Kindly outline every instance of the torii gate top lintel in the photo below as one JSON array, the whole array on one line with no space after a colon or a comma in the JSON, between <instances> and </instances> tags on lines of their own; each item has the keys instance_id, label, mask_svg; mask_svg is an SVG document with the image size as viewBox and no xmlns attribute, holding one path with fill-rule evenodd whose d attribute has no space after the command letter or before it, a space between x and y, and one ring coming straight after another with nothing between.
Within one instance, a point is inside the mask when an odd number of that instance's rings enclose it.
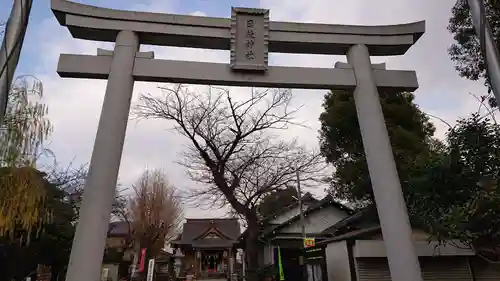
<instances>
[{"instance_id":1,"label":"torii gate top lintel","mask_svg":"<svg viewBox=\"0 0 500 281\"><path fill-rule=\"evenodd\" d=\"M115 42L117 34L124 28L138 33L142 44L226 50L230 50L231 30L231 19L157 13L117 10L76 3L65 0L51 0L51 8L60 24L67 27L74 38L98 41ZM366 45L371 56L379 56L402 55L425 33L425 21L396 25L374 26L366 26L279 22L269 22L269 52L338 55L345 55L350 46L358 44Z\"/></svg>"}]
</instances>

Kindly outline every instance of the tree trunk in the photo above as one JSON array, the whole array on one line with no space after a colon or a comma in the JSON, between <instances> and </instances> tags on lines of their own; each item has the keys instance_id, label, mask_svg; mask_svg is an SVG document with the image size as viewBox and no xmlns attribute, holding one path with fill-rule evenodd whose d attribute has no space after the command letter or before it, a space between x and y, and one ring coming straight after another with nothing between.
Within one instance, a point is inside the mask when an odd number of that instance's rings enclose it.
<instances>
[{"instance_id":1,"label":"tree trunk","mask_svg":"<svg viewBox=\"0 0 500 281\"><path fill-rule=\"evenodd\" d=\"M259 281L258 273L259 263L259 256L258 258L259 253L258 249L260 229L258 219L256 215L252 215L247 218L248 226L247 230L247 234L245 246L245 253L246 257L247 269L246 276L248 281Z\"/></svg>"}]
</instances>

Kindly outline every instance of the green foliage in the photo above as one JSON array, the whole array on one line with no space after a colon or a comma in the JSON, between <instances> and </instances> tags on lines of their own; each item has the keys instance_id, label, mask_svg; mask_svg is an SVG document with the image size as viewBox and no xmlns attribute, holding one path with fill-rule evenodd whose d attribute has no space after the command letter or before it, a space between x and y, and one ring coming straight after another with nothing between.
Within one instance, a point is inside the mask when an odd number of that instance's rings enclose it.
<instances>
[{"instance_id":1,"label":"green foliage","mask_svg":"<svg viewBox=\"0 0 500 281\"><path fill-rule=\"evenodd\" d=\"M472 20L469 6L467 0L458 0L452 9L452 16L449 21L448 30L452 33L453 37L456 42L450 47L448 51L451 58L455 63L455 67L461 76L474 81L486 77L485 64L483 56L479 42L479 38L475 31ZM496 1L484 0L486 17L491 27L494 39L498 47L500 44L500 2ZM497 106L495 98L490 95L486 95L487 99L491 106ZM486 85L488 85L486 80Z\"/></svg>"},{"instance_id":2,"label":"green foliage","mask_svg":"<svg viewBox=\"0 0 500 281\"><path fill-rule=\"evenodd\" d=\"M498 261L500 257L500 201L499 177L500 173L500 125L481 117L477 114L473 114L470 118L459 120L457 125L449 131L447 137L446 148L424 165L416 166L412 172L409 187L406 191L408 206L411 214L415 220L428 227L431 233L441 241L451 238L457 239L487 259Z\"/></svg>"},{"instance_id":3,"label":"green foliage","mask_svg":"<svg viewBox=\"0 0 500 281\"><path fill-rule=\"evenodd\" d=\"M296 202L298 194L296 188L292 187L287 187L289 188L274 191L266 195L258 205L258 209L259 215L263 218L268 217L281 211L288 206Z\"/></svg>"},{"instance_id":4,"label":"green foliage","mask_svg":"<svg viewBox=\"0 0 500 281\"><path fill-rule=\"evenodd\" d=\"M467 0L458 0L452 9L452 16L449 22L448 29L453 35L456 42L448 49L452 60L456 63L456 68L459 72L461 76L473 80L477 80L485 77L485 68L484 59L482 55L478 37L475 32ZM500 4L489 4L492 1L484 0L485 6L486 17L493 31L493 35L498 46L499 43L500 28Z\"/></svg>"},{"instance_id":5,"label":"green foliage","mask_svg":"<svg viewBox=\"0 0 500 281\"><path fill-rule=\"evenodd\" d=\"M332 192L335 197L353 202L371 202L373 197L357 116L354 100L352 93L345 91L333 91L326 94L323 106L325 111L320 116L321 127L320 134L320 145L322 154L336 169L332 177ZM406 182L408 178L408 171L416 162L423 161L430 156L434 142L432 138L435 128L429 121L428 117L422 112L414 102L414 95L410 93L390 93L380 92L381 102L399 174L402 182Z\"/></svg>"},{"instance_id":6,"label":"green foliage","mask_svg":"<svg viewBox=\"0 0 500 281\"><path fill-rule=\"evenodd\" d=\"M490 120L476 112L468 118L458 120L457 125L448 131L445 143L431 138L434 128L428 119L413 102L413 95L406 93L389 95L382 92L381 100L395 158L412 221L417 225L424 226L438 241L445 242L452 238L473 249L484 258L491 261L500 261L500 188L498 180L500 175L500 127L494 119ZM371 201L371 190L353 98L346 91L327 94L324 105L325 111L320 118L322 124L321 137L321 147L323 154L336 168L333 177L334 195L353 201L360 200ZM480 102L486 101L481 97Z\"/></svg>"},{"instance_id":7,"label":"green foliage","mask_svg":"<svg viewBox=\"0 0 500 281\"><path fill-rule=\"evenodd\" d=\"M30 168L22 168L23 170L28 169L32 169L32 177L37 176L39 181L43 183L44 192L46 194L43 206L44 211L51 214L51 220L37 221L37 232L31 231L22 224L22 220L16 220L17 224L9 228L10 229L8 235L0 235L0 280L11 280L11 278L16 278L20 280L36 269L37 264L43 264L50 265L57 271L63 271L68 262L74 231L73 223L74 215L74 211L70 203L66 199L66 193L56 185L48 181L45 174ZM1 171L8 172L6 167Z\"/></svg>"}]
</instances>

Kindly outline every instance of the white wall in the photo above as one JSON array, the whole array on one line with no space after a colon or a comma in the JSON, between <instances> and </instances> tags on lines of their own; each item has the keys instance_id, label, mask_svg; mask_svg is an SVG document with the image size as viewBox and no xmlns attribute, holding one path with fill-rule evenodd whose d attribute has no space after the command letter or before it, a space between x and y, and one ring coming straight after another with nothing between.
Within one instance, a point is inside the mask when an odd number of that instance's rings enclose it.
<instances>
[{"instance_id":1,"label":"white wall","mask_svg":"<svg viewBox=\"0 0 500 281\"><path fill-rule=\"evenodd\" d=\"M325 251L327 268L328 277L328 281L351 281L350 271L350 267L348 255L347 243L344 240L339 242L333 243L328 244Z\"/></svg>"},{"instance_id":2,"label":"white wall","mask_svg":"<svg viewBox=\"0 0 500 281\"><path fill-rule=\"evenodd\" d=\"M347 213L333 206L327 206L319 210L313 212L309 215L305 217L306 233L319 233L325 230L344 218L347 217ZM300 220L296 220L295 222L279 230L279 232L284 233L301 233L301 225Z\"/></svg>"}]
</instances>

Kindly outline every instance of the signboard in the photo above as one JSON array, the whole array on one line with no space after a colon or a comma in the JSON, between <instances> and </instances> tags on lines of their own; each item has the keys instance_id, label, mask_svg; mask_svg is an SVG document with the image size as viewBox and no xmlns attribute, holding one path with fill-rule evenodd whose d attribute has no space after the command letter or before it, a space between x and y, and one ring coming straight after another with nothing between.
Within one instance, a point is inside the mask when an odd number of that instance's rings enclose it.
<instances>
[{"instance_id":1,"label":"signboard","mask_svg":"<svg viewBox=\"0 0 500 281\"><path fill-rule=\"evenodd\" d=\"M153 259L149 259L147 275L146 281L153 281L154 272L155 260Z\"/></svg>"},{"instance_id":2,"label":"signboard","mask_svg":"<svg viewBox=\"0 0 500 281\"><path fill-rule=\"evenodd\" d=\"M268 48L269 26L269 10L264 9L242 8L232 8L231 29L231 60L230 65L232 70L247 71L266 71L268 64Z\"/></svg>"},{"instance_id":3,"label":"signboard","mask_svg":"<svg viewBox=\"0 0 500 281\"><path fill-rule=\"evenodd\" d=\"M308 248L316 246L315 245L315 238L304 238L303 242L304 244L304 248Z\"/></svg>"},{"instance_id":4,"label":"signboard","mask_svg":"<svg viewBox=\"0 0 500 281\"><path fill-rule=\"evenodd\" d=\"M325 251L324 247L311 247L306 249L305 249L303 253L304 259L304 263L307 264L315 264L324 262L325 252Z\"/></svg>"},{"instance_id":5,"label":"signboard","mask_svg":"<svg viewBox=\"0 0 500 281\"><path fill-rule=\"evenodd\" d=\"M325 253L325 245L321 246L318 246L307 248L303 250L304 262L305 267L306 265L307 271L307 278L304 280L328 280L327 268L326 264Z\"/></svg>"}]
</instances>

